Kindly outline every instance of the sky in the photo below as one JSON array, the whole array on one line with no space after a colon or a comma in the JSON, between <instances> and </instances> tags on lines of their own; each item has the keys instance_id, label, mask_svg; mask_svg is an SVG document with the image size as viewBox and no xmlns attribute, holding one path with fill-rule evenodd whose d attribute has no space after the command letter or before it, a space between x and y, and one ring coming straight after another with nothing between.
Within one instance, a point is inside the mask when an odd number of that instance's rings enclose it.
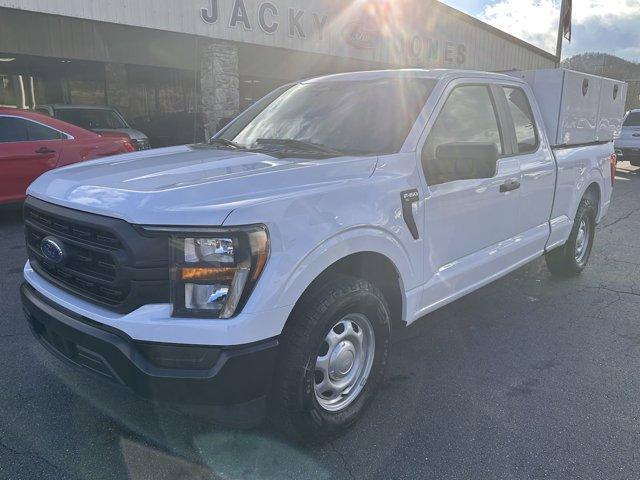
<instances>
[{"instance_id":1,"label":"sky","mask_svg":"<svg viewBox=\"0 0 640 480\"><path fill-rule=\"evenodd\" d=\"M590 52L604 52L619 56L628 60L640 62L640 0L573 0L573 36L571 44L565 42L563 48L563 58L579 53ZM442 2L476 17L498 28L551 52L555 53L560 4L560 0L441 0Z\"/></svg>"}]
</instances>

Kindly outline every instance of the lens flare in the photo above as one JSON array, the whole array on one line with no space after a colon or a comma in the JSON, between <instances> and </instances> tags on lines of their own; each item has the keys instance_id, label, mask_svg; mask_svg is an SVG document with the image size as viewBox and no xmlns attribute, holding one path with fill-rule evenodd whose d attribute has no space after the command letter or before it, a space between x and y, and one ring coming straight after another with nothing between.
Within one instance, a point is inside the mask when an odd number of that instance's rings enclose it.
<instances>
[{"instance_id":1,"label":"lens flare","mask_svg":"<svg viewBox=\"0 0 640 480\"><path fill-rule=\"evenodd\" d=\"M397 65L408 65L418 67L444 67L445 48L444 41L438 40L438 23L441 9L434 7L433 1L418 2L406 0L357 0L346 5L329 0L324 3L334 11L340 12L331 18L327 27L342 34L347 48L360 50L367 59ZM449 61L461 52L449 52Z\"/></svg>"}]
</instances>

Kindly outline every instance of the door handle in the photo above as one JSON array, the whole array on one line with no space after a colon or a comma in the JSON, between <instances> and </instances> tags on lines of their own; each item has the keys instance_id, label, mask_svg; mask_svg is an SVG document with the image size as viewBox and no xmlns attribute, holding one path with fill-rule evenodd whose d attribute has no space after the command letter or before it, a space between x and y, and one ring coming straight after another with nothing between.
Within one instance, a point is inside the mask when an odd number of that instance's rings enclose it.
<instances>
[{"instance_id":1,"label":"door handle","mask_svg":"<svg viewBox=\"0 0 640 480\"><path fill-rule=\"evenodd\" d=\"M500 193L504 193L518 189L521 185L519 181L513 180L508 180L500 186Z\"/></svg>"},{"instance_id":2,"label":"door handle","mask_svg":"<svg viewBox=\"0 0 640 480\"><path fill-rule=\"evenodd\" d=\"M56 151L48 148L49 147L41 147L35 151L35 153L42 154L51 154L56 153Z\"/></svg>"}]
</instances>

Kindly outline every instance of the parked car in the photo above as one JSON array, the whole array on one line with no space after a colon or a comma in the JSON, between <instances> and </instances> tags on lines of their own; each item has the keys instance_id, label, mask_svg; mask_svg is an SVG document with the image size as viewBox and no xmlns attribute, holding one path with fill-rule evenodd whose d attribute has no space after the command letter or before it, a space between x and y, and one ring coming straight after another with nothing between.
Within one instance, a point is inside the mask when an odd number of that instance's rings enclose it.
<instances>
[{"instance_id":1,"label":"parked car","mask_svg":"<svg viewBox=\"0 0 640 480\"><path fill-rule=\"evenodd\" d=\"M572 144L572 136L587 132L567 130L550 142L531 86L520 78L492 73L446 70L410 70L350 73L317 78L281 88L248 108L207 144L167 148L79 165L44 175L30 187L25 212L29 259L21 292L25 311L37 337L55 354L154 399L184 405L206 405L219 414L223 406L233 405L233 415L267 412L286 433L306 441L332 438L358 420L383 378L393 331L543 255L552 273L567 276L580 274L589 261L596 225L607 213L613 186L611 167L613 141ZM582 99L579 109L591 107Z\"/></svg>"},{"instance_id":2,"label":"parked car","mask_svg":"<svg viewBox=\"0 0 640 480\"><path fill-rule=\"evenodd\" d=\"M0 204L24 201L28 185L45 172L58 167L105 156L131 152L135 150L129 141L122 137L104 137L70 124L30 111L5 108L0 108L0 173Z\"/></svg>"},{"instance_id":3,"label":"parked car","mask_svg":"<svg viewBox=\"0 0 640 480\"><path fill-rule=\"evenodd\" d=\"M623 123L622 128L618 137L615 141L615 148L619 161L628 161L635 166L640 166L640 109L636 109L628 112L625 117Z\"/></svg>"},{"instance_id":4,"label":"parked car","mask_svg":"<svg viewBox=\"0 0 640 480\"><path fill-rule=\"evenodd\" d=\"M121 113L116 109L112 107L54 104L50 105L39 105L35 107L36 111L81 127L94 132L102 134L108 132L118 132L127 135L130 139L136 150L148 150L151 146L148 138L144 133L132 128Z\"/></svg>"}]
</instances>

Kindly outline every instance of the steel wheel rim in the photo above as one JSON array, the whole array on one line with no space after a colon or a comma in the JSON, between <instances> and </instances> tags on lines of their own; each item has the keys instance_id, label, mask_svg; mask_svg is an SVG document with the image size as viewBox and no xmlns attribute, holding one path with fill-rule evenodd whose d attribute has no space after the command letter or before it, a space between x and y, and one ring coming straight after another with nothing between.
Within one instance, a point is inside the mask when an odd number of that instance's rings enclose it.
<instances>
[{"instance_id":1,"label":"steel wheel rim","mask_svg":"<svg viewBox=\"0 0 640 480\"><path fill-rule=\"evenodd\" d=\"M580 264L584 261L588 252L589 239L590 233L590 227L586 217L581 220L576 238L575 247L575 260Z\"/></svg>"},{"instance_id":2,"label":"steel wheel rim","mask_svg":"<svg viewBox=\"0 0 640 480\"><path fill-rule=\"evenodd\" d=\"M314 390L316 399L320 406L327 411L336 412L344 409L357 399L365 385L372 368L375 350L375 334L371 323L365 315L352 313L345 316L333 325L320 345L314 368Z\"/></svg>"}]
</instances>

